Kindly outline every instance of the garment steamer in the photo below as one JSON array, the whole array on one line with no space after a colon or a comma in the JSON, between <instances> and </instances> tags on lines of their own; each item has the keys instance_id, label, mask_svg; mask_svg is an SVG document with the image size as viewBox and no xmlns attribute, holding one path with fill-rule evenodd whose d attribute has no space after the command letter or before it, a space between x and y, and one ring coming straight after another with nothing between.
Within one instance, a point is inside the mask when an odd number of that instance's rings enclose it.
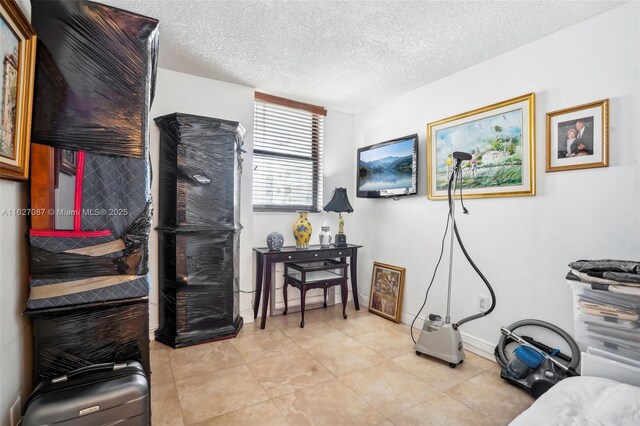
<instances>
[{"instance_id":1,"label":"garment steamer","mask_svg":"<svg viewBox=\"0 0 640 426\"><path fill-rule=\"evenodd\" d=\"M455 194L457 180L462 180L461 167L461 162L471 160L472 156L464 152L453 152L453 157L456 161L448 182L449 222L451 235L449 257L448 286L446 315L443 322L441 315L430 314L424 323L423 328L417 341L414 346L417 355L426 354L447 361L450 367L454 368L463 362L465 357L459 326L470 321L486 316L492 312L496 303L495 295L488 281L474 263L466 251L458 232L455 220L455 204L453 198ZM490 292L492 300L491 306L487 311L478 313L464 318L455 323L451 323L450 314L452 284L453 262L454 234L468 261L484 282ZM460 198L462 202L462 189L460 184ZM466 215L468 212L462 204L463 211ZM427 294L433 282L433 277Z\"/></svg>"}]
</instances>

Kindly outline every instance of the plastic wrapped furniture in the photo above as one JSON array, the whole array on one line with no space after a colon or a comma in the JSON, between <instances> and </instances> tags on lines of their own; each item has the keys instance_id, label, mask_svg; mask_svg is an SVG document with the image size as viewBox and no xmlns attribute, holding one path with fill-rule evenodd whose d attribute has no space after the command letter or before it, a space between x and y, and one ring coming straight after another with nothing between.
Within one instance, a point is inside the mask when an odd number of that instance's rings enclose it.
<instances>
[{"instance_id":1,"label":"plastic wrapped furniture","mask_svg":"<svg viewBox=\"0 0 640 426\"><path fill-rule=\"evenodd\" d=\"M157 229L159 234L160 326L156 333L156 339L173 347L181 347L208 341L234 337L242 326L242 319L239 315L239 273L238 262L240 226L239 220L241 155L245 131L240 123L212 118L176 113L154 119L161 133L160 169L159 173L160 193L160 225Z\"/></svg>"},{"instance_id":2,"label":"plastic wrapped furniture","mask_svg":"<svg viewBox=\"0 0 640 426\"><path fill-rule=\"evenodd\" d=\"M32 24L38 35L38 45L32 125L32 140L39 143L72 150L86 149L98 154L146 158L148 142L148 113L154 93L158 45L158 20L90 1L31 0Z\"/></svg>"},{"instance_id":3,"label":"plastic wrapped furniture","mask_svg":"<svg viewBox=\"0 0 640 426\"><path fill-rule=\"evenodd\" d=\"M154 91L158 41L158 20L90 1L31 0L31 22L39 36L34 94L34 109L32 121L32 155L31 208L47 214L31 215L31 292L26 313L33 319L35 342L35 381L62 375L77 368L101 362L139 361L149 374L149 337L148 300L145 296L148 292L148 243L152 213L150 177L148 117Z\"/></svg>"},{"instance_id":4,"label":"plastic wrapped furniture","mask_svg":"<svg viewBox=\"0 0 640 426\"><path fill-rule=\"evenodd\" d=\"M147 296L149 291L148 268L148 240L151 222L151 177L148 147L148 116L153 96L158 45L158 20L90 1L32 0L32 22L39 36L32 130L33 145L32 208L48 213L33 217L30 239L32 249L29 309L43 308ZM61 200L72 200L63 206ZM70 214L57 213L66 209Z\"/></svg>"},{"instance_id":5,"label":"plastic wrapped furniture","mask_svg":"<svg viewBox=\"0 0 640 426\"><path fill-rule=\"evenodd\" d=\"M33 324L35 357L34 368L34 384L40 381L63 375L78 368L98 363L109 362L122 362L133 360L141 363L146 373L150 375L149 341L148 298L122 300L36 310L28 310L24 313L32 318Z\"/></svg>"},{"instance_id":6,"label":"plastic wrapped furniture","mask_svg":"<svg viewBox=\"0 0 640 426\"><path fill-rule=\"evenodd\" d=\"M146 296L149 292L148 267L148 240L152 217L150 188L151 184L150 164L147 160L114 156L96 155L79 150L74 171L75 186L71 189L73 197L73 230L35 229L30 230L31 262L30 296L26 306L31 309ZM62 191L63 185L59 185L58 191Z\"/></svg>"}]
</instances>

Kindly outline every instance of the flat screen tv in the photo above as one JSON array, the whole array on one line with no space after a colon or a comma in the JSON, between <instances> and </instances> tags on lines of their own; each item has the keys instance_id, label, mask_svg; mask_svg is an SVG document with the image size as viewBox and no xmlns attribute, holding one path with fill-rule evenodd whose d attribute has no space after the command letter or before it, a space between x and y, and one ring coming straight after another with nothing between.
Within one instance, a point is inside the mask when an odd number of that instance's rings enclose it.
<instances>
[{"instance_id":1,"label":"flat screen tv","mask_svg":"<svg viewBox=\"0 0 640 426\"><path fill-rule=\"evenodd\" d=\"M366 198L396 197L417 194L418 152L418 134L413 134L358 149L357 197Z\"/></svg>"}]
</instances>

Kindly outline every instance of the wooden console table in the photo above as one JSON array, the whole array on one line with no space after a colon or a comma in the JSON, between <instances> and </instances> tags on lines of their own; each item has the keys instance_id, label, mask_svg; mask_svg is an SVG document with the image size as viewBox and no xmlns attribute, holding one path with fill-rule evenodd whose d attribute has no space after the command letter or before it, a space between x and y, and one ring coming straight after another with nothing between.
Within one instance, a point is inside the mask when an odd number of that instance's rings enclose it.
<instances>
[{"instance_id":1,"label":"wooden console table","mask_svg":"<svg viewBox=\"0 0 640 426\"><path fill-rule=\"evenodd\" d=\"M277 263L296 262L308 260L327 259L341 258L341 262L347 262L346 258L351 258L350 262L350 277L355 309L360 310L359 305L357 287L357 250L363 246L357 245L349 244L345 247L339 247L321 248L319 245L311 246L307 249L298 249L294 246L283 247L280 251L271 251L267 248L254 248L257 258L257 269L255 287L256 291L254 301L254 319L257 318L262 293L265 293L262 302L261 329L266 328L266 321L269 299L272 283L272 275L273 265Z\"/></svg>"}]
</instances>

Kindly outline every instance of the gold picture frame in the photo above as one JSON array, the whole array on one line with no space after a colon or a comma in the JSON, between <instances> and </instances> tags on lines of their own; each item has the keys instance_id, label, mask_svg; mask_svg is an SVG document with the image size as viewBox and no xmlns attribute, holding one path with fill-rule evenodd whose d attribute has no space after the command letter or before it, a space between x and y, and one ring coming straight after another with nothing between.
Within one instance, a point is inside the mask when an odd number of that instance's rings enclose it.
<instances>
[{"instance_id":1,"label":"gold picture frame","mask_svg":"<svg viewBox=\"0 0 640 426\"><path fill-rule=\"evenodd\" d=\"M604 167L609 167L609 99L601 100L547 113L546 118L546 172L562 171Z\"/></svg>"},{"instance_id":2,"label":"gold picture frame","mask_svg":"<svg viewBox=\"0 0 640 426\"><path fill-rule=\"evenodd\" d=\"M524 95L443 119L427 125L427 188L428 198L434 200L447 200L447 184L453 161L450 155L455 151L467 152L472 155L472 160L463 162L461 166L462 186L465 198L509 197L514 196L534 196L536 187L535 170L535 93L529 93Z\"/></svg>"},{"instance_id":3,"label":"gold picture frame","mask_svg":"<svg viewBox=\"0 0 640 426\"><path fill-rule=\"evenodd\" d=\"M28 180L29 174L30 137L35 65L36 41L36 35L33 29L14 0L0 0L0 38L2 42L2 85L0 95L0 177L19 180Z\"/></svg>"},{"instance_id":4,"label":"gold picture frame","mask_svg":"<svg viewBox=\"0 0 640 426\"><path fill-rule=\"evenodd\" d=\"M405 272L405 268L399 267L377 262L374 262L370 295L369 302L369 311L395 322L400 322L403 290L404 286Z\"/></svg>"}]
</instances>

